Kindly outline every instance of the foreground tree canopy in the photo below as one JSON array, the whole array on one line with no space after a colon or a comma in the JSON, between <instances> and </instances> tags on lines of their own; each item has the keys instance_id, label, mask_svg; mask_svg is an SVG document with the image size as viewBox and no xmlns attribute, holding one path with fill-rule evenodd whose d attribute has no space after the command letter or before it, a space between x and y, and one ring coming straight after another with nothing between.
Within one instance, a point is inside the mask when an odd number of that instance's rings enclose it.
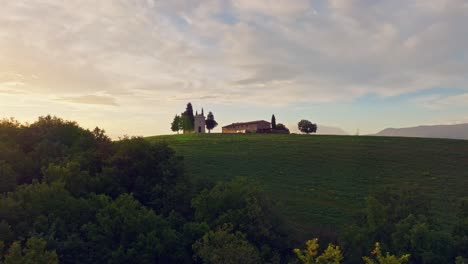
<instances>
[{"instance_id":1,"label":"foreground tree canopy","mask_svg":"<svg viewBox=\"0 0 468 264\"><path fill-rule=\"evenodd\" d=\"M448 232L440 228L438 218L428 213L426 199L418 196L421 192L413 191L392 192L369 197L366 208L353 224L343 230L338 230L340 247L331 245L319 254L316 240L307 243L307 249L293 251L293 246L303 242L293 240L292 233L277 212L277 207L257 185L243 178L217 183L190 180L186 175L181 157L165 144L154 144L142 138L125 138L112 142L101 129L85 130L75 123L46 115L32 124L21 124L13 120L2 120L0 126L0 263L276 263L364 263L392 263L383 261L396 259L402 263L408 258L411 263L455 263L455 257L460 264L468 257L468 201L461 202L456 228ZM375 254L363 259L375 246ZM378 252L393 252L395 256ZM332 239L324 238L325 243Z\"/></svg>"},{"instance_id":2,"label":"foreground tree canopy","mask_svg":"<svg viewBox=\"0 0 468 264\"><path fill-rule=\"evenodd\" d=\"M53 263L54 257L62 263L187 263L208 261L212 259L206 252L217 252L219 243L226 243L234 250L254 252L258 262L268 262L273 259L285 261L290 256L286 233L280 229L281 222L274 212L273 207L260 189L242 179L220 184L203 183L196 187L186 177L183 168L182 158L176 156L174 151L165 144L152 144L142 138L126 138L112 142L99 127L92 131L82 129L75 123L46 115L31 125L23 125L13 120L3 120L0 125L0 181L1 185L0 208L0 239L3 243L2 255L9 256L11 251L19 258L31 258L29 243L40 244L40 254L49 261L43 263ZM251 253L238 256L237 261L250 261ZM9 258L5 258L6 263L11 263ZM213 235L216 243L211 243Z\"/></svg>"}]
</instances>

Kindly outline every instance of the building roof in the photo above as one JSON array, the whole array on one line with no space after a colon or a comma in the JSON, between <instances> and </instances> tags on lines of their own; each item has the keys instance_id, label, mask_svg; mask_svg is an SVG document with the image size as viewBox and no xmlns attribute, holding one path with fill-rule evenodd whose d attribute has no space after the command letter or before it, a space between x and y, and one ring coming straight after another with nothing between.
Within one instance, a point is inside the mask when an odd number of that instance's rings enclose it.
<instances>
[{"instance_id":1,"label":"building roof","mask_svg":"<svg viewBox=\"0 0 468 264\"><path fill-rule=\"evenodd\" d=\"M261 123L266 123L270 124L271 123L264 120L257 120L257 121L241 122L232 123L232 124L222 127L224 128L235 127L235 126L244 125L254 124Z\"/></svg>"}]
</instances>

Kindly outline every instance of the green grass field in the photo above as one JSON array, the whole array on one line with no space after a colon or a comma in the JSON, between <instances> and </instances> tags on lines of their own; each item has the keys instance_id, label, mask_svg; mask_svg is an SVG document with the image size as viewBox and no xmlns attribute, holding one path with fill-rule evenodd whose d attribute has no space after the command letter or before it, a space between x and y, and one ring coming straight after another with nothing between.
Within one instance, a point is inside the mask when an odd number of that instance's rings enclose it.
<instances>
[{"instance_id":1,"label":"green grass field","mask_svg":"<svg viewBox=\"0 0 468 264\"><path fill-rule=\"evenodd\" d=\"M435 139L375 137L360 136L276 135L207 134L201 135L185 135L159 136L147 138L152 141L165 141L176 150L178 154L185 157L185 162L189 175L195 179L227 180L240 176L259 182L279 207L291 226L302 233L307 233L310 225L318 225L338 227L349 222L351 218L364 204L364 199L369 193L376 192L388 186L417 185L424 189L433 200L433 209L446 223L450 223L455 211L456 199L463 196L468 196L468 141Z\"/></svg>"}]
</instances>

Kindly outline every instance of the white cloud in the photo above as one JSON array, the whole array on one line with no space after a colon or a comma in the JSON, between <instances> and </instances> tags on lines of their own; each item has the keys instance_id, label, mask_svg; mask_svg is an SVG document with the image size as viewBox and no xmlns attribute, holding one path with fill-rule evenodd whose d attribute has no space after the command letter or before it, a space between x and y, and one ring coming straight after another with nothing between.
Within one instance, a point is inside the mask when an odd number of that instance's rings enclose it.
<instances>
[{"instance_id":1,"label":"white cloud","mask_svg":"<svg viewBox=\"0 0 468 264\"><path fill-rule=\"evenodd\" d=\"M275 89L286 94L293 88L299 96L289 96L290 101L311 100L325 101L371 93L387 96L450 84L465 89L466 77L462 72L468 65L467 61L458 56L467 56L468 32L461 22L467 22L468 9L463 1L406 1L396 1L332 0L315 15L307 10L315 10L313 1L300 0L294 1L246 0L220 1L93 1L67 2L50 1L14 1L6 3L1 12L2 36L0 40L0 48L11 52L0 65L0 70L14 70L22 74L39 76L39 80L28 80L30 87L58 93L67 92L104 90L109 93L139 89L155 90L159 96L198 92L201 88L211 92L241 94L246 101L262 96L264 89ZM230 16L236 21L231 24L225 22ZM426 10L440 10L436 14ZM407 23L413 29L408 32Z\"/></svg>"},{"instance_id":2,"label":"white cloud","mask_svg":"<svg viewBox=\"0 0 468 264\"><path fill-rule=\"evenodd\" d=\"M296 15L300 13L308 12L311 7L310 1L306 0L297 0L293 1L287 0L233 0L233 6L238 9L242 13L243 11L260 13L265 15L274 16L285 16Z\"/></svg>"},{"instance_id":3,"label":"white cloud","mask_svg":"<svg viewBox=\"0 0 468 264\"><path fill-rule=\"evenodd\" d=\"M468 104L468 93L465 93L461 94L448 96L436 95L430 95L415 99L414 102L422 106L433 109L451 108L456 107L466 107Z\"/></svg>"},{"instance_id":4,"label":"white cloud","mask_svg":"<svg viewBox=\"0 0 468 264\"><path fill-rule=\"evenodd\" d=\"M117 106L118 105L115 99L115 98L107 96L101 95L79 95L81 96L76 96L62 97L57 100L60 101L75 103L84 104L98 105L102 105Z\"/></svg>"}]
</instances>

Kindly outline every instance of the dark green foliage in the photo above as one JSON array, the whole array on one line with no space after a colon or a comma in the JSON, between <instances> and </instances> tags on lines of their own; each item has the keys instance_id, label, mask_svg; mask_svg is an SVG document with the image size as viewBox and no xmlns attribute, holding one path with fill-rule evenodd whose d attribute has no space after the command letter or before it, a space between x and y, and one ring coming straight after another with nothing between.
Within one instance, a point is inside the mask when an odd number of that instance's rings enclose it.
<instances>
[{"instance_id":1,"label":"dark green foliage","mask_svg":"<svg viewBox=\"0 0 468 264\"><path fill-rule=\"evenodd\" d=\"M215 128L218 124L215 120L214 117L213 113L210 111L207 117L206 122L206 127L208 130L210 134L211 130Z\"/></svg>"},{"instance_id":2,"label":"dark green foliage","mask_svg":"<svg viewBox=\"0 0 468 264\"><path fill-rule=\"evenodd\" d=\"M271 128L273 129L277 129L277 127L275 115L272 115L271 122Z\"/></svg>"},{"instance_id":3,"label":"dark green foliage","mask_svg":"<svg viewBox=\"0 0 468 264\"><path fill-rule=\"evenodd\" d=\"M94 223L84 224L81 228L86 238L86 246L90 248L88 255L89 260L86 262L103 263L107 262L116 263L130 263L176 262L178 253L176 252L182 249L178 232L170 227L169 223L160 216L156 215L155 212L144 207L128 194L124 194L112 202L108 201L96 214Z\"/></svg>"},{"instance_id":4,"label":"dark green foliage","mask_svg":"<svg viewBox=\"0 0 468 264\"><path fill-rule=\"evenodd\" d=\"M281 220L273 208L274 208L265 195L256 185L242 178L226 183L220 183L210 190L205 190L193 199L192 204L195 210L195 220L207 222L214 229L224 227L226 224L232 226L233 230L242 232L251 243L257 246L265 261L275 257L278 253L283 254L287 251L287 247L288 240Z\"/></svg>"},{"instance_id":5,"label":"dark green foliage","mask_svg":"<svg viewBox=\"0 0 468 264\"><path fill-rule=\"evenodd\" d=\"M429 211L430 206L428 198L424 196L420 189L404 189L399 191L389 190L380 193L367 199L367 205L356 225L349 227L345 233L343 240L343 246L345 249L345 258L351 261L358 261L362 255L365 255L366 249L371 247L373 242L380 241L384 250L397 253L401 255L408 253L411 255L410 260L414 263L448 263L454 259L453 250L452 239L450 235L442 230Z\"/></svg>"},{"instance_id":6,"label":"dark green foliage","mask_svg":"<svg viewBox=\"0 0 468 264\"><path fill-rule=\"evenodd\" d=\"M203 263L212 264L216 264L220 263L231 264L243 263L248 264L265 263L261 261L260 254L254 245L251 244L246 238L245 234L238 232L232 232L232 228L227 225L220 228L215 231L211 231L205 234L202 239L196 242L193 246L195 252L195 256L203 261Z\"/></svg>"},{"instance_id":7,"label":"dark green foliage","mask_svg":"<svg viewBox=\"0 0 468 264\"><path fill-rule=\"evenodd\" d=\"M56 234L53 236L65 236L68 231L72 231L77 226L67 226L63 223L80 223L87 222L96 211L95 206L82 199L78 199L73 197L63 188L63 184L55 183L50 185L43 183L36 183L31 185L19 186L15 192L8 195L0 200L0 219L3 219L9 225L14 238L23 238L27 237L31 234Z\"/></svg>"},{"instance_id":8,"label":"dark green foliage","mask_svg":"<svg viewBox=\"0 0 468 264\"><path fill-rule=\"evenodd\" d=\"M32 237L26 241L25 249L23 249L19 241L13 242L5 254L3 254L4 246L3 242L0 242L0 263L11 264L54 264L58 263L57 254L53 251L46 251L47 243L42 239L36 237Z\"/></svg>"},{"instance_id":9,"label":"dark green foliage","mask_svg":"<svg viewBox=\"0 0 468 264\"><path fill-rule=\"evenodd\" d=\"M452 233L454 238L455 248L457 257L459 255L461 260L463 258L468 259L468 202L468 198L464 198L466 199L461 200L457 216L457 222ZM466 261L468 264L468 260Z\"/></svg>"},{"instance_id":10,"label":"dark green foliage","mask_svg":"<svg viewBox=\"0 0 468 264\"><path fill-rule=\"evenodd\" d=\"M276 125L276 129L279 130L287 130L286 126L284 124L280 123Z\"/></svg>"},{"instance_id":11,"label":"dark green foliage","mask_svg":"<svg viewBox=\"0 0 468 264\"><path fill-rule=\"evenodd\" d=\"M61 263L190 263L194 261L216 262L219 257L229 256L229 260L244 262L286 262L293 252L277 210L293 216L288 223L301 228L307 236L325 222L333 224L345 222L362 204L361 200L370 189L381 191L383 185L398 186L418 184L422 190L390 191L369 197L366 208L343 238L343 247L352 262L354 252L366 254L374 241L382 241L382 249L399 255L410 253L413 263L453 263L457 256L460 263L466 256L466 203L462 203L458 216L450 214L454 199L466 191L465 170L456 169L465 162L466 144L460 141L409 139L354 138L344 137L310 137L278 135L259 136L219 135L192 137L184 135L168 140L186 158L190 179L184 173L182 161L166 143L153 142L140 138L127 138L112 142L101 129L86 130L71 122L52 117L45 117L30 125L22 125L10 119L0 122L0 176L2 191L0 198L0 238L8 248L16 242L13 255L19 258L27 256L27 240L36 237L44 241L36 252L56 252ZM219 179L226 180L237 175L249 175L249 181L242 179L215 184ZM267 194L272 195L280 203L272 205ZM265 187L265 194L250 178ZM330 146L334 144L341 146L335 153ZM421 176L419 170L430 171ZM279 144L284 139L288 146Z\"/></svg>"},{"instance_id":12,"label":"dark green foliage","mask_svg":"<svg viewBox=\"0 0 468 264\"><path fill-rule=\"evenodd\" d=\"M189 132L194 130L194 116L192 104L189 102L186 107L186 108L185 112L182 113L181 118L183 119L182 124L183 122L183 128L184 132Z\"/></svg>"},{"instance_id":13,"label":"dark green foliage","mask_svg":"<svg viewBox=\"0 0 468 264\"><path fill-rule=\"evenodd\" d=\"M1 220L0 223L0 241L5 241L7 242L12 241L13 237L13 234L11 230L11 226L5 220Z\"/></svg>"},{"instance_id":14,"label":"dark green foliage","mask_svg":"<svg viewBox=\"0 0 468 264\"><path fill-rule=\"evenodd\" d=\"M194 121L194 117L192 104L189 102L186 107L186 111L185 112L187 116L188 116L192 123Z\"/></svg>"},{"instance_id":15,"label":"dark green foliage","mask_svg":"<svg viewBox=\"0 0 468 264\"><path fill-rule=\"evenodd\" d=\"M191 122L189 117L184 113L182 113L181 116L181 124L183 132L185 133L193 131L194 127L194 124Z\"/></svg>"},{"instance_id":16,"label":"dark green foliage","mask_svg":"<svg viewBox=\"0 0 468 264\"><path fill-rule=\"evenodd\" d=\"M188 182L183 175L183 168L179 158L176 157L174 151L165 144L153 144L141 138L135 138L131 139L125 139L115 143L115 152L105 163L103 168L102 177L107 184L102 184L105 189L103 192L115 197L121 193L133 193L136 199L145 205L149 206L157 211L166 213L175 209L185 211L189 208L190 198L186 197L190 194Z\"/></svg>"},{"instance_id":17,"label":"dark green foliage","mask_svg":"<svg viewBox=\"0 0 468 264\"><path fill-rule=\"evenodd\" d=\"M5 120L0 123L0 150L0 160L4 160L12 168L16 175L16 180L17 184L31 183L35 179L41 180L42 176L41 171L43 167L53 163L62 163L71 160L75 160L80 161L80 166L84 169L88 170L93 173L101 170L100 162L108 152L111 144L110 140L104 133L104 131L97 128L93 131L85 130L79 127L75 122L66 121L55 117L48 116L41 117L34 123L30 125L21 125L14 121L9 120Z\"/></svg>"},{"instance_id":18,"label":"dark green foliage","mask_svg":"<svg viewBox=\"0 0 468 264\"><path fill-rule=\"evenodd\" d=\"M55 183L51 185L37 183L27 186L21 187L15 192L0 201L0 216L13 225L13 232L15 237L25 237L31 234L41 235L48 240L48 244L57 250L61 262L68 263L89 263L116 262L123 263L133 260L139 263L152 263L157 260L164 262L176 261L183 257L183 247L180 243L179 235L162 216L156 215L154 211L144 207L130 195L126 194L119 196L114 202L110 197L103 195L92 195L85 199L81 198L75 198L63 188L63 185Z\"/></svg>"},{"instance_id":19,"label":"dark green foliage","mask_svg":"<svg viewBox=\"0 0 468 264\"><path fill-rule=\"evenodd\" d=\"M273 133L277 133L288 134L290 133L289 129L283 124L282 123L278 123L276 126L276 129L272 130Z\"/></svg>"},{"instance_id":20,"label":"dark green foliage","mask_svg":"<svg viewBox=\"0 0 468 264\"><path fill-rule=\"evenodd\" d=\"M307 134L314 133L316 133L317 129L317 125L315 124L314 124L308 120L302 120L298 122L298 127L299 131L300 131Z\"/></svg>"},{"instance_id":21,"label":"dark green foliage","mask_svg":"<svg viewBox=\"0 0 468 264\"><path fill-rule=\"evenodd\" d=\"M246 256L250 256L249 246L253 251L253 259L278 259L282 257L275 249L285 249L285 244L278 239L276 220L265 199L256 191L247 191L246 186L233 183L224 192L218 188L211 192L213 184L204 181L197 184L195 189L184 173L182 160L166 143L152 143L142 138L126 138L113 142L98 128L92 131L82 129L74 123L51 117L45 117L30 125L21 125L9 119L0 124L0 137L5 140L0 145L0 177L2 192L0 199L0 240L12 246L12 259L8 258L5 263L43 263L39 258L46 248L55 251L61 263L190 263L194 261L193 244L225 223L230 223L236 228L233 232L237 238L242 229L247 234L239 236L249 245ZM197 216L191 202L199 188L206 188L206 193L239 200L238 205L234 200L231 207L222 207L217 209L224 219ZM20 247L29 239L33 242L35 250ZM32 251L34 261L22 261ZM198 198L200 205L205 200L201 194ZM32 237L37 237L45 241L39 243ZM232 197L235 192L241 197ZM227 244L239 245L232 241ZM240 214L250 214L246 218Z\"/></svg>"},{"instance_id":22,"label":"dark green foliage","mask_svg":"<svg viewBox=\"0 0 468 264\"><path fill-rule=\"evenodd\" d=\"M20 125L12 121L4 121L0 126L0 136L6 139L0 147L0 176L2 192L13 191L17 184L32 182L31 184L17 186L15 191L0 198L0 239L9 242L20 240L36 235L46 239L49 246L56 250L61 261L65 263L88 263L105 262L109 260L137 260L141 263L152 263L156 260L163 262L183 262L191 257L191 244L205 233L196 232L190 233L192 237L184 238L183 226L175 225L170 215L180 215L178 221L183 223L189 218L193 218L190 203L192 196L189 181L184 177L181 161L166 144L153 144L140 138L128 138L112 143L102 130L98 129L91 131L85 130L73 123L53 117L45 117L30 125ZM8 155L2 156L5 150L11 150L13 146L17 146ZM92 252L89 245L95 245Z\"/></svg>"},{"instance_id":23,"label":"dark green foliage","mask_svg":"<svg viewBox=\"0 0 468 264\"><path fill-rule=\"evenodd\" d=\"M180 133L179 132L181 128L181 123L182 121L180 116L178 115L177 114L174 118L172 123L171 124L171 130L174 132Z\"/></svg>"},{"instance_id":24,"label":"dark green foliage","mask_svg":"<svg viewBox=\"0 0 468 264\"><path fill-rule=\"evenodd\" d=\"M14 190L17 184L16 180L16 176L17 177L15 173L12 169L10 165L3 160L0 160L0 193L9 192Z\"/></svg>"}]
</instances>

